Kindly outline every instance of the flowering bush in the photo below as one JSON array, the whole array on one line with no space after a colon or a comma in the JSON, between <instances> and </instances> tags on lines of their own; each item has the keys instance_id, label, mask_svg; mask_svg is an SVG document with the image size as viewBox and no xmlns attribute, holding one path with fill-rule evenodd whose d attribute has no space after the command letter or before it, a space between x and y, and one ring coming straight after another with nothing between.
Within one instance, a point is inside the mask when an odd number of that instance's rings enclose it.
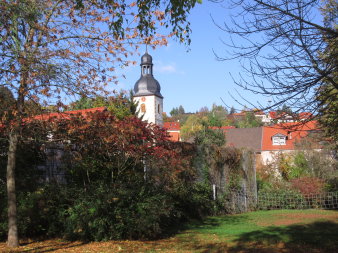
<instances>
[{"instance_id":1,"label":"flowering bush","mask_svg":"<svg viewBox=\"0 0 338 253\"><path fill-rule=\"evenodd\" d=\"M302 177L300 178L292 179L291 182L293 188L299 190L303 195L314 194L318 194L323 192L325 184L323 180L315 177Z\"/></svg>"}]
</instances>

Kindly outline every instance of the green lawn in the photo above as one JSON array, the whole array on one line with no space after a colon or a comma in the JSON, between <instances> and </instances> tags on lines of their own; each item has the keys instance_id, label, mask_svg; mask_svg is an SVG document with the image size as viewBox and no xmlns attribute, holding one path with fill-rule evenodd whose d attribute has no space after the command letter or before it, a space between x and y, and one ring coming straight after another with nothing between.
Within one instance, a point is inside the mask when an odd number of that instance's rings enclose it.
<instances>
[{"instance_id":1,"label":"green lawn","mask_svg":"<svg viewBox=\"0 0 338 253\"><path fill-rule=\"evenodd\" d=\"M338 252L338 211L316 210L278 210L276 211L261 211L242 214L208 218L202 223L192 224L186 231L176 236L183 241L193 241L197 246L195 252L298 252Z\"/></svg>"},{"instance_id":2,"label":"green lawn","mask_svg":"<svg viewBox=\"0 0 338 253\"><path fill-rule=\"evenodd\" d=\"M316 210L281 210L277 211L261 211L235 215L230 215L206 218L203 222L190 223L188 227L172 237L154 241L116 241L87 243L81 242L69 242L58 239L42 241L28 241L16 251L10 251L6 248L5 243L0 243L0 252L110 252L157 252L184 253L193 252L202 253L213 252L217 253L230 252L255 252L270 253L279 252L330 253L338 252L338 211Z\"/></svg>"}]
</instances>

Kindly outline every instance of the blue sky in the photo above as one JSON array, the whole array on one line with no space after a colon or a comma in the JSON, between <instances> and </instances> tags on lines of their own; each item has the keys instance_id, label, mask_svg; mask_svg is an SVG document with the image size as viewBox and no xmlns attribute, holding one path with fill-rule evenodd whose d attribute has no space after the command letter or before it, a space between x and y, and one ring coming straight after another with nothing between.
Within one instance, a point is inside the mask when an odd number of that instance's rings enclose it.
<instances>
[{"instance_id":1,"label":"blue sky","mask_svg":"<svg viewBox=\"0 0 338 253\"><path fill-rule=\"evenodd\" d=\"M242 107L233 100L229 94L230 93L237 97L235 89L246 98L254 103L259 100L263 105L267 103L268 98L262 98L240 89L235 85L230 75L237 76L242 70L237 60L223 62L216 59L213 50L223 57L226 53L226 48L221 40L227 40L228 36L225 32L221 31L213 22L210 16L211 14L215 21L221 25L228 16L229 11L220 6L222 5L203 0L203 4L198 4L191 12L189 19L191 23L192 33L191 35L192 41L188 52L185 45L180 44L175 41L170 41L168 46L147 50L153 56L154 70L154 76L159 82L161 86L161 92L164 97L164 111L169 113L173 107L183 106L187 112L195 112L204 106L211 107L214 102L219 105L223 104L221 97L226 104L241 109ZM128 90L132 88L140 76L140 67L138 65L126 68L123 72L127 79L122 79L115 89L121 89ZM134 59L139 63L140 61L140 55ZM145 52L145 48L140 50L141 55Z\"/></svg>"}]
</instances>

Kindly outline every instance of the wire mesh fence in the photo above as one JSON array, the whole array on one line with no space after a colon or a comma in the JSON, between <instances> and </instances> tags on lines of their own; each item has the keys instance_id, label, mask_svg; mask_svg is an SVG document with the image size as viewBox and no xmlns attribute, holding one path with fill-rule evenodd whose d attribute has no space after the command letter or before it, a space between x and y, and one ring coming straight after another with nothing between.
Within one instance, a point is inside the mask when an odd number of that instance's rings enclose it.
<instances>
[{"instance_id":1,"label":"wire mesh fence","mask_svg":"<svg viewBox=\"0 0 338 253\"><path fill-rule=\"evenodd\" d=\"M269 194L265 193L261 194L258 194L257 208L261 210L286 209L308 209L312 208L327 209L338 209L338 192L325 192L327 193L313 194L308 194L304 195L302 194Z\"/></svg>"},{"instance_id":2,"label":"wire mesh fence","mask_svg":"<svg viewBox=\"0 0 338 253\"><path fill-rule=\"evenodd\" d=\"M305 195L298 193L286 193L282 194L264 193L258 193L257 198L254 193L242 191L228 191L224 196L224 206L227 213L241 213L256 210L265 210L288 209L325 209L338 210L338 192L329 192L317 194L309 194Z\"/></svg>"}]
</instances>

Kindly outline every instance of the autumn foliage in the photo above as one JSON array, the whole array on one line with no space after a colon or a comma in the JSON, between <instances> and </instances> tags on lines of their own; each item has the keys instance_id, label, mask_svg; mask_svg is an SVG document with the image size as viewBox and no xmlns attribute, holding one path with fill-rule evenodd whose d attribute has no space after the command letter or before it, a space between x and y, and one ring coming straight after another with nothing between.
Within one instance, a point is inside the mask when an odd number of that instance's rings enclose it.
<instances>
[{"instance_id":1,"label":"autumn foliage","mask_svg":"<svg viewBox=\"0 0 338 253\"><path fill-rule=\"evenodd\" d=\"M31 179L30 187L19 183L25 181L18 173L18 199L19 225L22 236L63 236L69 239L96 240L131 238L141 239L154 238L166 234L169 228L191 217L199 217L210 212L211 205L207 207L210 197L210 191L200 187L195 180L196 174L191 164L191 157L195 149L188 144L171 143L165 130L155 125L150 125L133 116L118 119L108 110L86 110L80 113L72 112L46 115L24 120L20 146L33 149L48 155L48 150L62 150L62 156L58 158L62 165L57 169L60 174L48 178L48 183L44 175L48 167L42 166L49 163L51 157L41 155L41 160L31 160L25 171L41 176ZM6 223L0 225L0 238L6 234ZM5 218L5 206L1 206L0 216ZM27 161L24 150L18 156Z\"/></svg>"},{"instance_id":2,"label":"autumn foliage","mask_svg":"<svg viewBox=\"0 0 338 253\"><path fill-rule=\"evenodd\" d=\"M48 124L50 130L52 142L62 143L63 147L69 152L69 158L75 165L89 160L96 161L96 166L100 166L108 169L110 175L106 177L113 182L119 179L119 177L124 177L128 169L138 167L143 174L146 167L166 168L167 172L162 170L161 177L165 174L170 174L171 177L175 177L180 168L184 166L185 160L179 153L175 151L166 131L158 126L154 125L150 125L134 116L126 117L122 119L118 119L108 110L97 112L92 112L85 114L78 114L72 115L70 119L59 117L50 118ZM170 168L176 168L169 172Z\"/></svg>"},{"instance_id":3,"label":"autumn foliage","mask_svg":"<svg viewBox=\"0 0 338 253\"><path fill-rule=\"evenodd\" d=\"M314 177L299 177L301 178L292 179L291 182L293 188L298 190L304 195L315 194L319 194L323 192L324 192L324 187L325 185L324 180Z\"/></svg>"}]
</instances>

